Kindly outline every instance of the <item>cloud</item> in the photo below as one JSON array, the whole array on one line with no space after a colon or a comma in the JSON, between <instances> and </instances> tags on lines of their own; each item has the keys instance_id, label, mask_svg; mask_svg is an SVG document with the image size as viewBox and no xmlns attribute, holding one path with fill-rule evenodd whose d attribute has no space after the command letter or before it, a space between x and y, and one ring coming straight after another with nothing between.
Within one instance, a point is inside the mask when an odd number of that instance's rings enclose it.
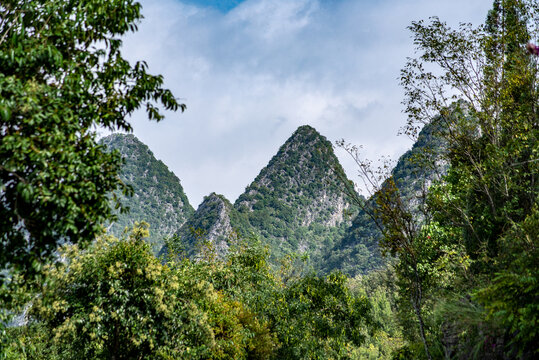
<instances>
[{"instance_id":1,"label":"cloud","mask_svg":"<svg viewBox=\"0 0 539 360\"><path fill-rule=\"evenodd\" d=\"M222 193L233 201L255 177L297 127L304 124L311 124L332 141L343 138L356 144L363 144L370 159L386 154L396 158L411 146L410 139L395 136L405 120L400 103L403 95L397 79L407 56L413 56L413 45L405 27L412 21L437 15L454 25L461 21L483 22L489 4L466 0L408 0L246 0L224 13L224 1L220 8L204 7L173 0L142 1L145 19L139 26L139 31L125 39L124 52L130 60L143 59L147 61L152 72L164 75L166 85L187 104L188 108L185 114L172 114L160 124L148 122L141 113L133 117L135 133L181 179L190 201L196 206L211 191ZM352 176L355 172L350 160L338 151L342 163Z\"/></svg>"}]
</instances>

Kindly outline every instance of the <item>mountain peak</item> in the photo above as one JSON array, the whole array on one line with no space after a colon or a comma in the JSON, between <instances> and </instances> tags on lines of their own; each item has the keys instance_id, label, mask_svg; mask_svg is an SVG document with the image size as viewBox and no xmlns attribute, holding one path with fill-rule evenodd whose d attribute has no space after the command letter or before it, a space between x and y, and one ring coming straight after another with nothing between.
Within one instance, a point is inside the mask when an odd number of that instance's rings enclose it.
<instances>
[{"instance_id":1,"label":"mountain peak","mask_svg":"<svg viewBox=\"0 0 539 360\"><path fill-rule=\"evenodd\" d=\"M324 136L323 136L313 127L309 125L304 125L297 128L296 130L289 138L285 143L296 142L300 142L305 144L318 141L327 142L331 147L331 145Z\"/></svg>"},{"instance_id":2,"label":"mountain peak","mask_svg":"<svg viewBox=\"0 0 539 360\"><path fill-rule=\"evenodd\" d=\"M297 251L302 252L307 250L317 252L321 246L321 242L329 237L331 232L345 223L344 212L350 205L345 196L340 190L340 180L336 173L342 169L334 153L331 143L311 126L305 125L298 128L282 146L277 153L238 199L235 204L236 209L247 216L251 225L258 230L263 238L267 239L277 256Z\"/></svg>"},{"instance_id":3,"label":"mountain peak","mask_svg":"<svg viewBox=\"0 0 539 360\"><path fill-rule=\"evenodd\" d=\"M246 236L251 232L246 219L242 219L233 207L231 203L222 195L212 192L204 198L194 214L183 224L176 234L176 240L177 238L190 256L198 256L200 251L205 247L211 246L217 256L222 257L227 253L229 246L229 241L239 234ZM161 250L161 254L167 254L168 250L167 245Z\"/></svg>"},{"instance_id":4,"label":"mountain peak","mask_svg":"<svg viewBox=\"0 0 539 360\"><path fill-rule=\"evenodd\" d=\"M231 204L230 202L224 195L215 193L216 192L213 192L208 195L204 197L202 202L201 205L205 203L214 202L218 202L222 203L227 206L231 206Z\"/></svg>"},{"instance_id":5,"label":"mountain peak","mask_svg":"<svg viewBox=\"0 0 539 360\"><path fill-rule=\"evenodd\" d=\"M293 134L292 137L297 134L309 134L314 132L315 133L319 135L320 135L318 131L313 127L309 125L301 125L303 126L299 126Z\"/></svg>"}]
</instances>

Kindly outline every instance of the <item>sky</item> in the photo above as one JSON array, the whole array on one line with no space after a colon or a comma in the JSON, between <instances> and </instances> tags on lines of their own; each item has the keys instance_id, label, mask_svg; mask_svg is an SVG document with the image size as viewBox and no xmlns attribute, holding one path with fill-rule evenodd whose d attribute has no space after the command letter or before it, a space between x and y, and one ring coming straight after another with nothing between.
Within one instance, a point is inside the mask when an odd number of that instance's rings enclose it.
<instances>
[{"instance_id":1,"label":"sky","mask_svg":"<svg viewBox=\"0 0 539 360\"><path fill-rule=\"evenodd\" d=\"M396 159L412 146L412 140L403 135L397 135L406 120L402 103L404 93L399 84L399 74L408 57L414 57L414 49L410 33L406 28L413 21L437 16L454 27L460 22L482 23L492 2L486 0L142 0L144 20L139 24L138 31L124 38L123 54L131 61L146 60L151 73L164 75L164 84L188 107L184 113L167 113L166 119L158 123L147 120L143 112L133 114L132 121L135 135L179 177L192 206L197 207L205 196L212 192L223 194L233 203L298 127L307 124L312 126L333 143L341 139L363 147L363 156L375 160L384 155ZM357 181L357 171L352 161L343 150L337 148L336 153L351 179Z\"/></svg>"}]
</instances>

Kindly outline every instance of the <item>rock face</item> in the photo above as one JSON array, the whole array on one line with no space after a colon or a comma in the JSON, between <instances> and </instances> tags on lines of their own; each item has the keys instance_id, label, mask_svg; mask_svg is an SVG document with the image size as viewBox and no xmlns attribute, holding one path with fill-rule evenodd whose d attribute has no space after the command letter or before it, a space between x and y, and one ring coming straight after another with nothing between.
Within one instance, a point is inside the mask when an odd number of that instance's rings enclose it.
<instances>
[{"instance_id":1,"label":"rock face","mask_svg":"<svg viewBox=\"0 0 539 360\"><path fill-rule=\"evenodd\" d=\"M330 246L342 236L349 222L345 215L351 206L341 189L341 180L336 174L336 170L341 168L330 142L310 126L302 126L282 145L278 152L236 201L234 206L238 212L246 217L249 223L269 246L272 255L278 257L295 252L300 253L307 252L315 257L321 254L322 249Z\"/></svg>"},{"instance_id":2,"label":"rock face","mask_svg":"<svg viewBox=\"0 0 539 360\"><path fill-rule=\"evenodd\" d=\"M118 237L126 227L132 226L135 221L147 221L150 225L150 238L148 239L153 249L156 254L163 245L163 239L175 233L194 212L184 192L179 179L170 171L164 163L156 159L148 147L131 134L113 134L100 140L101 144L106 145L109 149L119 151L123 156L125 160L121 176L122 181L133 187L134 193L132 197L121 197L122 203L129 207L130 211L126 214L118 214L118 220L110 226L109 231Z\"/></svg>"}]
</instances>

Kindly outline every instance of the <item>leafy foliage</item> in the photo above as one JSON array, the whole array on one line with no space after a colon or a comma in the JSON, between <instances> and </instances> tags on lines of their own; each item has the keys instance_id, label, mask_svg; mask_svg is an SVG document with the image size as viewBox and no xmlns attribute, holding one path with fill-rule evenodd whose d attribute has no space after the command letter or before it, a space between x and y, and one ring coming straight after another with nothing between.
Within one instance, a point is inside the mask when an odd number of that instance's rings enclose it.
<instances>
[{"instance_id":1,"label":"leafy foliage","mask_svg":"<svg viewBox=\"0 0 539 360\"><path fill-rule=\"evenodd\" d=\"M432 111L440 114L433 120L443 125L437 133L447 143L447 152L441 153L440 158L449 164L447 175L432 187L428 196L427 209L438 231L430 236L450 249L446 261L450 283L442 281L445 277L432 277L431 294L442 298L434 306L440 313L430 325L427 341L447 356L469 357L470 353L482 358L531 358L537 351L537 333L531 329L536 320L537 295L536 276L538 267L536 259L537 235L538 166L537 79L538 69L536 59L526 51L526 43L537 36L538 5L535 1L496 0L484 26L474 29L465 23L456 31L434 17L427 26L422 22L413 23L411 27L420 55L419 59L410 59L402 73L402 83L408 95L404 102L410 119L405 131L413 135L424 122L432 120ZM414 255L423 261L432 262L431 254L418 254L414 248L398 252L402 260ZM454 303L461 304L461 311L470 314L467 318L456 313ZM433 65L437 66L437 71L429 72ZM459 262L468 266L456 266Z\"/></svg>"},{"instance_id":2,"label":"leafy foliage","mask_svg":"<svg viewBox=\"0 0 539 360\"><path fill-rule=\"evenodd\" d=\"M522 355L526 353L539 353L539 335L537 327L539 312L539 303L536 298L539 293L539 211L535 209L523 222L515 225L501 240L501 255L499 261L503 263L490 284L477 292L475 296L484 306L489 315L508 329L514 336L510 345L511 352L515 355Z\"/></svg>"},{"instance_id":3,"label":"leafy foliage","mask_svg":"<svg viewBox=\"0 0 539 360\"><path fill-rule=\"evenodd\" d=\"M144 223L120 240L108 235L99 238L87 250L75 245L64 245L56 263L45 266L39 279L15 272L3 272L12 302L0 308L3 313L19 311L26 302L29 322L3 329L2 358L92 358L131 357L209 359L404 359L535 358L539 352L537 331L539 195L537 59L526 52L526 42L537 35L539 7L534 0L495 0L484 26L474 29L465 24L455 31L435 17L430 23L416 22L410 26L420 55L409 60L401 75L409 121L404 132L419 139L392 171L389 166L373 172L370 162L354 157L373 191L369 200L359 196L342 172L328 142L310 127L300 127L234 205L214 193L207 197L198 217L189 219L191 225L207 229L215 244L237 224L242 230L255 229L261 240L227 238L225 253L208 242L194 260L175 254L180 242L190 239L185 235L168 243L168 263L155 259L143 238L149 234ZM72 74L107 73L98 60L91 72L69 68L65 77L42 82L43 71L26 77L2 74L0 90L32 94L31 89L68 90ZM9 20L0 24L0 56L13 68L34 58L9 63L5 49L8 38L27 40L24 2L22 16L14 17L12 4L0 5ZM20 100L16 95L8 100L20 101L19 121L44 121L38 114L48 114L37 96ZM335 266L352 273L372 271L349 280L340 272L318 277L309 270L308 253L320 264L324 247L335 250L318 270L327 271ZM11 217L2 224L18 239L33 240L31 220ZM0 190L5 211L21 216L23 208L10 207L8 199L20 174L2 169L10 177ZM355 210L338 190L340 184L361 210L346 238L338 242L348 224L340 210ZM36 143L18 141L19 127L2 127L6 150L10 146L35 151ZM87 109L61 108L63 98L47 97L60 115L86 114ZM128 128L128 124L105 116L106 124L89 117L90 125ZM389 258L385 269L371 271L379 265L378 254L370 257L377 244ZM111 40L107 52L93 54L108 64L120 43ZM94 139L88 127L80 126L68 139ZM117 153L106 153L98 146L99 156L109 156L113 174L120 161ZM8 261L3 257L5 267L14 259L31 260L31 246ZM1 99L0 116L11 121L13 110ZM84 239L92 233L73 231L61 240ZM52 179L62 187L70 177L54 173ZM93 230L94 221L111 218L108 207L102 218L86 219ZM39 7L31 15L38 20L49 7ZM35 195L21 184L20 196L31 198ZM28 169L40 169L39 157L25 156L37 162ZM110 35L122 33L106 20L99 20L111 26ZM149 91L162 92L158 78ZM167 91L163 105L175 107ZM276 267L276 258L285 254L281 269ZM101 200L100 196L82 192L85 197ZM92 21L74 16L65 21ZM59 239L49 243L49 253ZM59 11L68 2L57 2ZM108 190L122 183L114 180ZM149 99L139 93L138 102ZM21 31L13 36L10 26ZM157 116L150 104L150 117ZM354 155L357 149L344 147Z\"/></svg>"},{"instance_id":4,"label":"leafy foliage","mask_svg":"<svg viewBox=\"0 0 539 360\"><path fill-rule=\"evenodd\" d=\"M302 277L290 283L285 291L283 300L288 304L277 320L277 329L282 345L278 352L278 358L295 359L349 358L354 348L359 346L364 342L368 328L373 328L370 316L371 305L365 296L353 296L346 286L346 277L338 272L322 278L311 276Z\"/></svg>"},{"instance_id":5,"label":"leafy foliage","mask_svg":"<svg viewBox=\"0 0 539 360\"><path fill-rule=\"evenodd\" d=\"M217 258L215 253L206 252L205 256L193 262L187 258L162 264L152 254L144 237L148 235L146 223L133 229L128 238L119 240L111 236L102 237L86 250L80 250L76 245L63 247L63 261L44 269L46 281L32 302L27 325L11 328L6 358L115 358L240 359L305 359L350 358L374 330L370 302L364 295L350 292L345 275L336 273L322 278L314 276L295 277L273 270L268 261L269 252L257 240L236 242L224 258Z\"/></svg>"},{"instance_id":6,"label":"leafy foliage","mask_svg":"<svg viewBox=\"0 0 539 360\"><path fill-rule=\"evenodd\" d=\"M349 279L349 286L353 294L359 294L368 298L372 306L372 319L376 326L374 333L367 333L365 341L355 352L353 358L366 359L370 360L379 359L392 359L394 352L403 346L405 342L403 334L407 332L399 326L398 315L398 307L397 288L395 270L390 262L384 269L373 271L366 275L359 275L352 279Z\"/></svg>"},{"instance_id":7,"label":"leafy foliage","mask_svg":"<svg viewBox=\"0 0 539 360\"><path fill-rule=\"evenodd\" d=\"M91 0L81 2L38 0L13 1L7 0L0 5L0 151L0 268L15 268L27 271L37 268L42 259L51 254L62 241L80 242L90 240L100 231L103 222L113 218L107 193L124 187L117 177L121 164L119 154L107 152L97 144L92 128L96 126L129 131L131 127L126 119L138 108L145 106L150 119L161 120L162 116L156 103L160 103L168 110L184 109L167 89L162 88L162 77L150 75L144 61L131 65L121 56L119 36L135 30L141 17L139 4L130 0L101 1Z\"/></svg>"},{"instance_id":8,"label":"leafy foliage","mask_svg":"<svg viewBox=\"0 0 539 360\"><path fill-rule=\"evenodd\" d=\"M353 187L346 186L347 180L343 173L342 182L346 192L353 201L359 205L359 212L352 222L351 226L346 230L345 234L333 247L326 249L325 261L323 269L326 271L339 270L351 276L368 273L384 266L385 262L379 245L384 237L382 232L373 216L377 197L373 190L368 199L358 195ZM426 190L425 185L441 177L447 170L447 166L436 161L445 148L444 140L438 134L441 129L438 123L434 122L425 126L420 132L416 141L411 149L401 156L394 167L390 169L391 175L403 203L411 213L418 214L423 210L419 208L421 203L419 199L425 195ZM359 150L339 142L339 146L345 147L356 160L361 163Z\"/></svg>"},{"instance_id":9,"label":"leafy foliage","mask_svg":"<svg viewBox=\"0 0 539 360\"><path fill-rule=\"evenodd\" d=\"M252 341L259 340L250 332L253 328L263 334L265 325L257 322L253 314L241 303L218 291L203 276L204 272L195 264L187 261L169 266L161 264L151 253L149 245L142 239L148 235L147 224L143 223L132 231L127 239L119 240L111 236L101 238L84 252L76 246L64 247L65 262L45 268L47 281L41 289L40 295L33 301L30 313L34 326L43 326L48 336L39 333L40 338L51 344L56 353L50 354L54 358L171 358L194 359L213 358L218 359L245 358ZM34 339L26 339L31 344Z\"/></svg>"}]
</instances>

